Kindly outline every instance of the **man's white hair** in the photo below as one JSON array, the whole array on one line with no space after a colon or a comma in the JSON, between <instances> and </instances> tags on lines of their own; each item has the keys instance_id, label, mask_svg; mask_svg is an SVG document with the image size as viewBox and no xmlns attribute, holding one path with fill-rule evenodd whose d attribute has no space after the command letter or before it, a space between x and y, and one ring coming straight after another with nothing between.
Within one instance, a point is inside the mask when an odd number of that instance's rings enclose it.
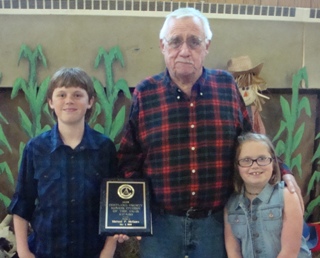
<instances>
[{"instance_id":1,"label":"man's white hair","mask_svg":"<svg viewBox=\"0 0 320 258\"><path fill-rule=\"evenodd\" d=\"M198 10L194 8L186 7L188 8L180 8L174 11L168 15L167 16L162 28L160 31L159 38L162 39L166 36L169 22L171 18L175 18L177 19L185 17L196 17L200 19L203 25L204 32L206 37L206 40L211 40L213 35L212 31L211 31L209 22L207 18Z\"/></svg>"}]
</instances>

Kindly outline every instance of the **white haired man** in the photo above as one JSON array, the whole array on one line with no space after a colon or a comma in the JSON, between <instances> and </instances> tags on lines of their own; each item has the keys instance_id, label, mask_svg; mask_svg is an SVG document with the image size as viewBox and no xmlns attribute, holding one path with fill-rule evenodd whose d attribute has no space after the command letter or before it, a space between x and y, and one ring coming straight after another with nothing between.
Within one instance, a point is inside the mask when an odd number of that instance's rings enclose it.
<instances>
[{"instance_id":1,"label":"white haired man","mask_svg":"<svg viewBox=\"0 0 320 258\"><path fill-rule=\"evenodd\" d=\"M235 143L238 135L252 129L247 111L232 75L226 71L205 69L203 65L208 52L212 36L208 19L194 8L181 8L168 15L160 33L160 45L166 65L166 71L146 79L136 86L129 121L118 152L120 170L123 176L130 178L144 177L150 181L153 213L153 236L142 238L140 244L140 258L182 258L186 256L190 258L226 257L223 233L223 208L233 190L232 180Z\"/></svg>"}]
</instances>

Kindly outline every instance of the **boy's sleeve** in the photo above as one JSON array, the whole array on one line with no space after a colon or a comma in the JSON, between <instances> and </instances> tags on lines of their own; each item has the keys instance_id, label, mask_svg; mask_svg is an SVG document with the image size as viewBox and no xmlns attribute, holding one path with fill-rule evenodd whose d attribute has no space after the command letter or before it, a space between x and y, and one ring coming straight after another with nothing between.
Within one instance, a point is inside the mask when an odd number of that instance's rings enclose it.
<instances>
[{"instance_id":1,"label":"boy's sleeve","mask_svg":"<svg viewBox=\"0 0 320 258\"><path fill-rule=\"evenodd\" d=\"M30 149L30 145L28 143L24 149L19 171L17 183L14 195L8 208L8 214L15 214L29 221L31 220L35 207L36 198L37 194L36 182L34 178L34 172L32 156Z\"/></svg>"}]
</instances>

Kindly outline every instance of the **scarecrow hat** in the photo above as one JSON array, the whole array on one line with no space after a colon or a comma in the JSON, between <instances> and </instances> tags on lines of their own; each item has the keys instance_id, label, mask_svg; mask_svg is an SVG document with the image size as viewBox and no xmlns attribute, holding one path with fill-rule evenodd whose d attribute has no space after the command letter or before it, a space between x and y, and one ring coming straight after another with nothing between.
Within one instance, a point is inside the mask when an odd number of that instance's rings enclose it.
<instances>
[{"instance_id":1,"label":"scarecrow hat","mask_svg":"<svg viewBox=\"0 0 320 258\"><path fill-rule=\"evenodd\" d=\"M227 66L228 71L230 72L235 76L242 75L240 74L252 73L257 76L260 72L263 66L263 63L258 64L257 66L253 66L251 60L249 56L239 56L241 57L232 58L228 61Z\"/></svg>"},{"instance_id":2,"label":"scarecrow hat","mask_svg":"<svg viewBox=\"0 0 320 258\"><path fill-rule=\"evenodd\" d=\"M307 245L309 249L313 252L317 252L320 251L320 222L316 223L306 223L304 224L303 233L307 241Z\"/></svg>"}]
</instances>

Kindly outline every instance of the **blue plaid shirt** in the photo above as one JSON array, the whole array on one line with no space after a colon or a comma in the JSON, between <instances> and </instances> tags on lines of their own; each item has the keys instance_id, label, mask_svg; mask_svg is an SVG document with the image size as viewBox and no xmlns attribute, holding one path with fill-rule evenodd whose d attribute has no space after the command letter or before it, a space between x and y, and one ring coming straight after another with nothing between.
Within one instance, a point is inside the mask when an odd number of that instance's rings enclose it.
<instances>
[{"instance_id":1,"label":"blue plaid shirt","mask_svg":"<svg viewBox=\"0 0 320 258\"><path fill-rule=\"evenodd\" d=\"M29 221L34 231L29 242L30 247L37 257L46 258L60 258L69 257L84 258L97 257L103 247L105 238L98 235L100 192L100 185L103 178L116 177L116 150L112 141L105 136L95 131L86 124L84 135L80 144L74 149L63 144L56 124L52 130L48 131L29 141L25 148L20 168L16 190L9 208L9 213L15 214Z\"/></svg>"}]
</instances>

